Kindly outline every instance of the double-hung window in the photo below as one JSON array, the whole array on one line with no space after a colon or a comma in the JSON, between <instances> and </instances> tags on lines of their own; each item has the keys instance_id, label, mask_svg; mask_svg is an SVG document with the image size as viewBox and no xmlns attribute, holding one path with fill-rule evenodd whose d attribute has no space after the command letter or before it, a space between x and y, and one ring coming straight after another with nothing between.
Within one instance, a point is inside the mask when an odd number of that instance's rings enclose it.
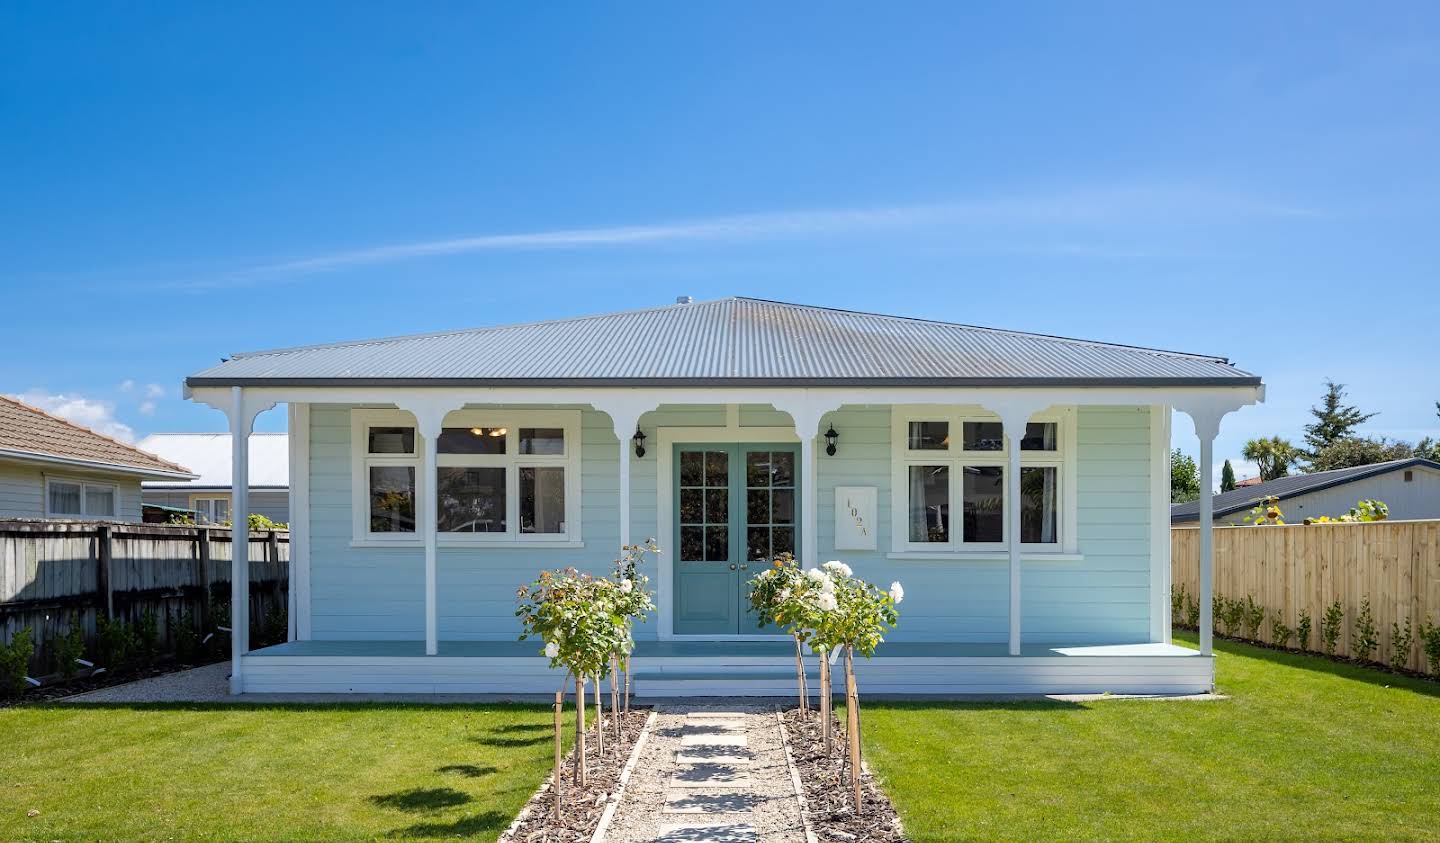
<instances>
[{"instance_id":1,"label":"double-hung window","mask_svg":"<svg viewBox=\"0 0 1440 843\"><path fill-rule=\"evenodd\" d=\"M436 513L424 515L418 502L423 484L423 442L408 415L397 411L356 410L352 413L357 441L364 443L356 473L367 505L364 524L357 524L357 541L417 541L417 525L433 517L440 540L448 544L513 544L519 546L541 542L574 542L579 540L579 411L455 411L447 417L436 444Z\"/></svg>"},{"instance_id":2,"label":"double-hung window","mask_svg":"<svg viewBox=\"0 0 1440 843\"><path fill-rule=\"evenodd\" d=\"M91 482L58 478L46 478L46 512L48 517L103 518L114 518L117 513L117 487L113 484Z\"/></svg>"},{"instance_id":3,"label":"double-hung window","mask_svg":"<svg viewBox=\"0 0 1440 843\"><path fill-rule=\"evenodd\" d=\"M928 552L993 551L1005 547L1007 513L1005 476L1010 458L1000 420L982 413L950 413L921 411L895 414L895 550ZM1068 449L1067 415L1032 419L1020 443L1020 540L1040 551L1061 551L1066 501L1063 490Z\"/></svg>"}]
</instances>

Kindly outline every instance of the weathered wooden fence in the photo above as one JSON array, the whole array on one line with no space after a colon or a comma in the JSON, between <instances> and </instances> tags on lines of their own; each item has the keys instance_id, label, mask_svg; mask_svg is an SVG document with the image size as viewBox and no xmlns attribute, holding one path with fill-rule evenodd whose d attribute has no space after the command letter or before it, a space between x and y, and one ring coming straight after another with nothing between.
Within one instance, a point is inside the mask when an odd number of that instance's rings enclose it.
<instances>
[{"instance_id":1,"label":"weathered wooden fence","mask_svg":"<svg viewBox=\"0 0 1440 843\"><path fill-rule=\"evenodd\" d=\"M1405 624L1407 617L1417 631L1423 621L1440 622L1440 520L1221 528L1214 528L1214 593L1238 601L1250 596L1267 610L1258 638L1273 644L1269 621L1278 614L1287 626L1295 627L1302 609L1314 620L1311 647L1319 650L1318 631L1326 608L1338 599L1344 608L1344 624L1336 654L1351 656L1351 637L1361 600L1368 597L1381 644L1373 657L1393 664L1392 623ZM1174 588L1185 587L1189 595L1198 595L1199 535L1195 527L1172 528L1172 574ZM1424 662L1417 643L1400 666L1423 670Z\"/></svg>"},{"instance_id":2,"label":"weathered wooden fence","mask_svg":"<svg viewBox=\"0 0 1440 843\"><path fill-rule=\"evenodd\" d=\"M0 641L8 642L16 630L31 627L36 649L31 668L36 675L48 673L53 664L52 643L68 632L72 618L78 617L88 642L95 637L97 618L107 617L131 623L150 611L158 624L161 653L171 653L176 642L173 624L187 614L201 636L219 630L211 610L229 605L232 538L230 528L81 522L0 520ZM288 531L250 532L249 542L252 643L263 631L265 618L284 617L288 597L289 541Z\"/></svg>"}]
</instances>

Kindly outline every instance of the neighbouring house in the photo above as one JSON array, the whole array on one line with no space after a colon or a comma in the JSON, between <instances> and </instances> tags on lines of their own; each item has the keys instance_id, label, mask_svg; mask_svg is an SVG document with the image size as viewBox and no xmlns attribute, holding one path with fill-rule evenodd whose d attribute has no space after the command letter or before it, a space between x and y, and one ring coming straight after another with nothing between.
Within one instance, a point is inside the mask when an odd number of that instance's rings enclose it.
<instances>
[{"instance_id":1,"label":"neighbouring house","mask_svg":"<svg viewBox=\"0 0 1440 843\"><path fill-rule=\"evenodd\" d=\"M1247 477L1236 481L1236 488L1251 487L1259 485L1265 481L1258 477Z\"/></svg>"},{"instance_id":2,"label":"neighbouring house","mask_svg":"<svg viewBox=\"0 0 1440 843\"><path fill-rule=\"evenodd\" d=\"M654 535L664 554L648 568L659 611L637 631L635 693L649 696L788 693L793 686L793 646L747 612L747 583L774 554L794 551L808 567L838 557L872 582L905 584L901 624L859 674L868 691L903 695L1038 692L1197 692L1214 684L1210 635L1195 650L1170 644L1170 423L1172 408L1190 416L1198 433L1202 484L1212 486L1213 442L1225 414L1264 399L1262 381L1223 358L744 298L727 299L579 318L239 354L187 378L186 396L224 412L233 433L232 473L242 479L254 418L281 403L289 416L296 641L246 653L242 629L233 636L232 691L536 693L561 687L535 641L518 642L513 595L542 569L570 565L604 575L622 546ZM233 575L235 603L246 601L248 577ZM1211 606L1208 578L1202 576L1200 603ZM236 479L236 509L248 486Z\"/></svg>"},{"instance_id":3,"label":"neighbouring house","mask_svg":"<svg viewBox=\"0 0 1440 843\"><path fill-rule=\"evenodd\" d=\"M14 399L0 395L0 518L49 518L141 522L141 482L150 479L185 481L195 476L187 468Z\"/></svg>"},{"instance_id":4,"label":"neighbouring house","mask_svg":"<svg viewBox=\"0 0 1440 843\"><path fill-rule=\"evenodd\" d=\"M1419 457L1340 469L1288 476L1218 494L1213 497L1213 518L1218 524L1237 525L1247 523L1246 516L1259 501L1275 495L1287 523L1299 523L1308 517L1344 515L1362 499L1379 500L1388 506L1390 520L1440 519L1440 464ZM1191 501L1171 506L1171 520L1174 525L1198 522L1199 501Z\"/></svg>"},{"instance_id":5,"label":"neighbouring house","mask_svg":"<svg viewBox=\"0 0 1440 843\"><path fill-rule=\"evenodd\" d=\"M222 523L230 519L232 498L231 437L229 433L154 433L137 443L141 449L189 467L199 476L189 481L171 479L146 481L142 484L144 503L166 511L190 513L197 523ZM248 474L249 482L248 508L250 513L262 515L278 523L289 522L289 454L287 433L254 433L250 437Z\"/></svg>"}]
</instances>

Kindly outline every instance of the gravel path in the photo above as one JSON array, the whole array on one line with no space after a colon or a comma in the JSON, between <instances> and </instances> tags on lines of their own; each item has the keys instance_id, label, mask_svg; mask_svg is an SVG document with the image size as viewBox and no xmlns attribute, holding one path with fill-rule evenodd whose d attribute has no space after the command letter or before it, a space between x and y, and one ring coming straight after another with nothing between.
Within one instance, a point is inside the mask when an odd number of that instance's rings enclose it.
<instances>
[{"instance_id":1,"label":"gravel path","mask_svg":"<svg viewBox=\"0 0 1440 843\"><path fill-rule=\"evenodd\" d=\"M804 843L805 836L773 707L729 707L718 709L689 706L661 707L643 756L629 782L607 838L610 843L664 843L683 841L718 843Z\"/></svg>"},{"instance_id":2,"label":"gravel path","mask_svg":"<svg viewBox=\"0 0 1440 843\"><path fill-rule=\"evenodd\" d=\"M237 700L229 695L229 661L224 661L200 667L149 678L62 698L61 703L145 703L168 702L228 702Z\"/></svg>"}]
</instances>

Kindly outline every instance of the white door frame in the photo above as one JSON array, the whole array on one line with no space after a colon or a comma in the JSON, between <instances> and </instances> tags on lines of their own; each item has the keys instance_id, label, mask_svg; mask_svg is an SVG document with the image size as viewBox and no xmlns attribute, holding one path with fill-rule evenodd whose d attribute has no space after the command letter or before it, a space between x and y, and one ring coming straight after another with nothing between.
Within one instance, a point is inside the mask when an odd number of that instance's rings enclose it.
<instances>
[{"instance_id":1,"label":"white door frame","mask_svg":"<svg viewBox=\"0 0 1440 843\"><path fill-rule=\"evenodd\" d=\"M665 640L751 641L762 640L790 640L787 635L695 635L678 635L673 632L673 586L674 554L679 552L674 535L673 453L675 444L792 443L798 444L800 440L793 427L676 427L658 427L659 446L657 456L657 542L663 551L672 554L672 558L659 566L658 598L659 638ZM800 486L800 495L815 494L803 482Z\"/></svg>"}]
</instances>

